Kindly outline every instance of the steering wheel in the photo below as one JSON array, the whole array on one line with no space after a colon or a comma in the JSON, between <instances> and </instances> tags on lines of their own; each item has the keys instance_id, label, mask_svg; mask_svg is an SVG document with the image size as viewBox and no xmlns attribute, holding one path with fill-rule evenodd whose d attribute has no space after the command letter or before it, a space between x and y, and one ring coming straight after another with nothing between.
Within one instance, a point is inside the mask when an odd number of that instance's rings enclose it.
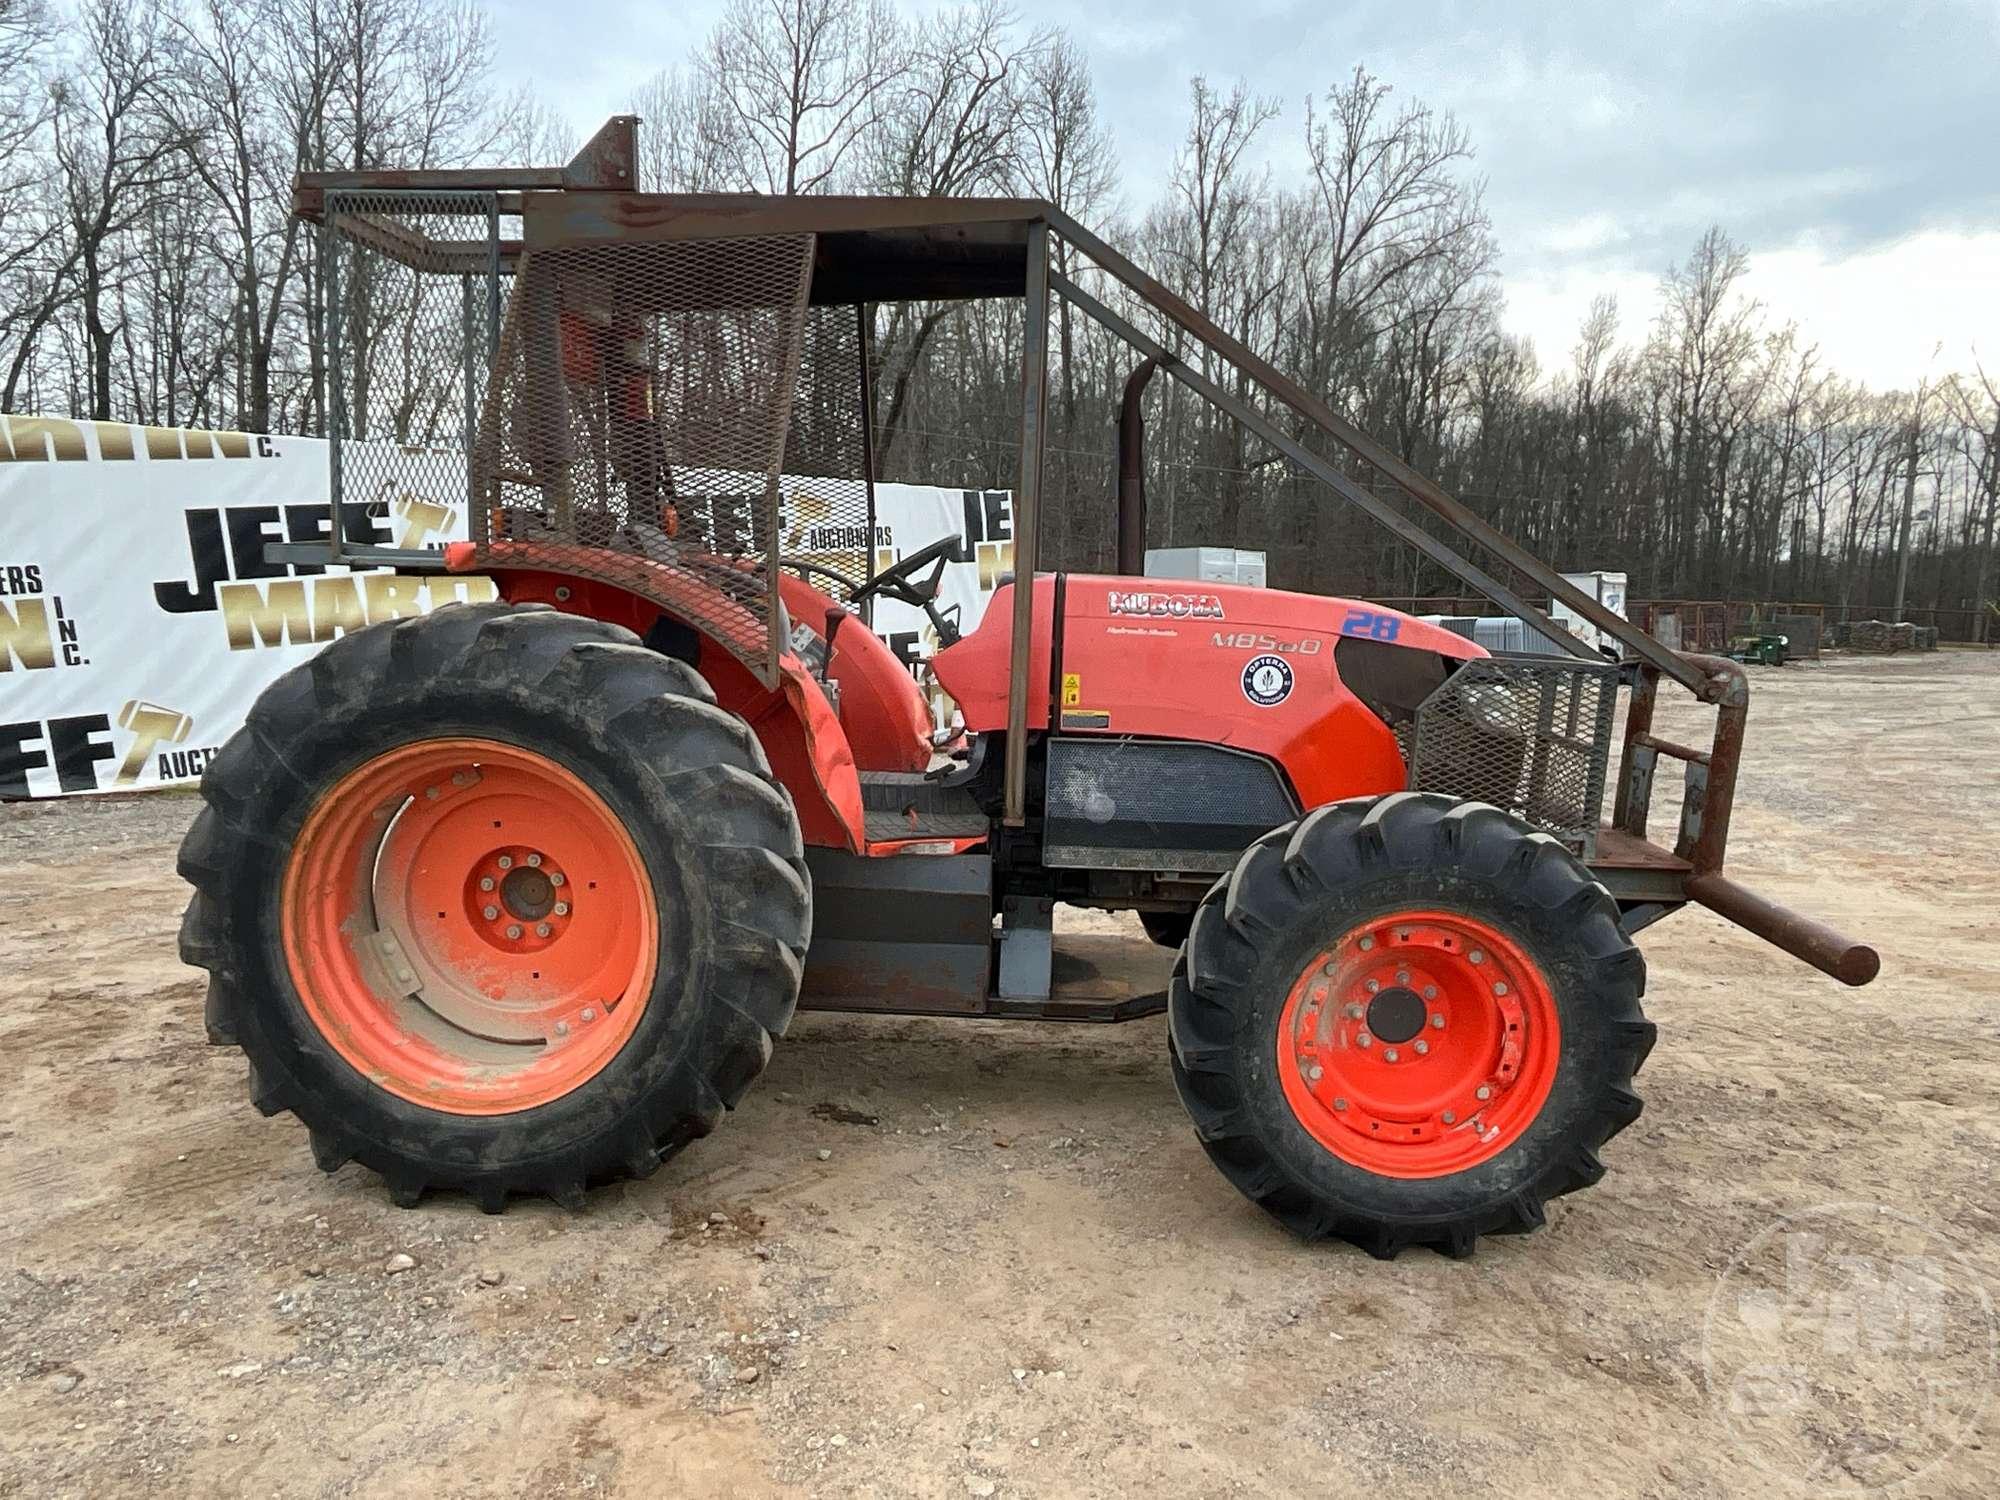
<instances>
[{"instance_id":1,"label":"steering wheel","mask_svg":"<svg viewBox=\"0 0 2000 1500\"><path fill-rule=\"evenodd\" d=\"M961 637L956 622L939 611L936 604L945 565L970 560L960 536L946 536L906 556L851 592L850 605L878 595L921 609L929 619L938 636L940 646L951 646ZM928 568L928 575L919 577Z\"/></svg>"},{"instance_id":2,"label":"steering wheel","mask_svg":"<svg viewBox=\"0 0 2000 1500\"><path fill-rule=\"evenodd\" d=\"M946 564L969 560L960 537L952 535L940 539L903 558L856 589L849 598L852 604L877 594L925 610L935 601L941 586L943 569ZM919 580L918 575L928 566L930 576Z\"/></svg>"}]
</instances>

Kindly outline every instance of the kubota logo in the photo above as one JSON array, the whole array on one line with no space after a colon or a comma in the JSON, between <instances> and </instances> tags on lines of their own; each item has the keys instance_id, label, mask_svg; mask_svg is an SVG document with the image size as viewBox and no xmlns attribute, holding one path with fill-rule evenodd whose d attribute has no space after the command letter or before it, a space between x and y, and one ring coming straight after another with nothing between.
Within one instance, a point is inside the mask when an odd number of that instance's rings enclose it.
<instances>
[{"instance_id":1,"label":"kubota logo","mask_svg":"<svg viewBox=\"0 0 2000 1500\"><path fill-rule=\"evenodd\" d=\"M1182 619L1224 619L1224 609L1220 598L1212 594L1193 594L1158 592L1131 592L1114 590L1109 592L1108 603L1109 614L1118 615Z\"/></svg>"}]
</instances>

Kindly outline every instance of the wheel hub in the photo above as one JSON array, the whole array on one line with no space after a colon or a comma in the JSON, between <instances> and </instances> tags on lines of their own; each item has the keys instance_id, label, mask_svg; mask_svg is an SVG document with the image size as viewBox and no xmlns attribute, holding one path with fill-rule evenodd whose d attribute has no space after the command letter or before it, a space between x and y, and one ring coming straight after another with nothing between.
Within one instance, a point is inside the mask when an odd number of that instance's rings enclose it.
<instances>
[{"instance_id":1,"label":"wheel hub","mask_svg":"<svg viewBox=\"0 0 2000 1500\"><path fill-rule=\"evenodd\" d=\"M1427 1177L1463 1170L1502 1151L1534 1122L1553 1082L1561 1042L1553 994L1539 967L1507 935L1486 921L1457 913L1405 911L1360 924L1313 958L1289 995L1278 1025L1279 1071L1287 1100L1305 1130L1336 1156L1384 1176Z\"/></svg>"},{"instance_id":2,"label":"wheel hub","mask_svg":"<svg viewBox=\"0 0 2000 1500\"><path fill-rule=\"evenodd\" d=\"M465 880L465 905L474 927L486 941L505 952L531 954L552 946L568 930L573 914L573 888L565 871L538 847L509 845L493 849L474 862Z\"/></svg>"},{"instance_id":3,"label":"wheel hub","mask_svg":"<svg viewBox=\"0 0 2000 1500\"><path fill-rule=\"evenodd\" d=\"M519 868L510 872L500 886L503 903L512 914L524 920L537 920L549 914L555 902L555 888L548 876L538 869Z\"/></svg>"},{"instance_id":4,"label":"wheel hub","mask_svg":"<svg viewBox=\"0 0 2000 1500\"><path fill-rule=\"evenodd\" d=\"M288 964L315 1025L335 1050L381 1087L427 1107L470 1115L534 1108L574 1088L603 1068L629 1038L647 1002L657 959L660 917L650 880L629 832L602 798L563 764L521 747L489 740L437 739L400 746L361 766L325 793L301 832L288 866L284 904Z\"/></svg>"},{"instance_id":5,"label":"wheel hub","mask_svg":"<svg viewBox=\"0 0 2000 1500\"><path fill-rule=\"evenodd\" d=\"M1427 1010L1424 1001L1413 991L1400 985L1380 990L1367 1006L1366 1017L1368 1028L1375 1038L1384 1043L1399 1044L1411 1040L1424 1029L1427 1019Z\"/></svg>"}]
</instances>

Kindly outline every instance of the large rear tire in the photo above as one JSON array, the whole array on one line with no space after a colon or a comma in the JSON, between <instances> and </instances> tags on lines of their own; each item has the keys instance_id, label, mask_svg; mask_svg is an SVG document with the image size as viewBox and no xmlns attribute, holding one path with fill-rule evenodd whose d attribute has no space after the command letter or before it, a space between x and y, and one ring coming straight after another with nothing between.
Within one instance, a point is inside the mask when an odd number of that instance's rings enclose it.
<instances>
[{"instance_id":1,"label":"large rear tire","mask_svg":"<svg viewBox=\"0 0 2000 1500\"><path fill-rule=\"evenodd\" d=\"M209 971L209 1037L245 1051L256 1108L299 1115L323 1170L356 1160L383 1175L396 1202L412 1206L428 1188L458 1188L494 1212L514 1193L539 1193L576 1205L589 1184L652 1173L664 1159L713 1128L759 1073L793 1014L810 926L810 896L796 814L752 735L689 666L645 649L628 630L536 606L466 605L351 633L269 687L203 778L204 807L180 849L179 871L196 888L181 929L182 959Z\"/></svg>"},{"instance_id":2,"label":"large rear tire","mask_svg":"<svg viewBox=\"0 0 2000 1500\"><path fill-rule=\"evenodd\" d=\"M1170 1039L1175 1083L1212 1161L1246 1195L1302 1237L1344 1237L1384 1259L1413 1244L1467 1256L1481 1234L1526 1232L1542 1225L1546 1201L1599 1180L1599 1148L1641 1113L1631 1082L1655 1038L1639 1007L1646 971L1609 895L1562 845L1493 807L1429 794L1404 793L1329 805L1255 843L1201 904L1169 993Z\"/></svg>"}]
</instances>

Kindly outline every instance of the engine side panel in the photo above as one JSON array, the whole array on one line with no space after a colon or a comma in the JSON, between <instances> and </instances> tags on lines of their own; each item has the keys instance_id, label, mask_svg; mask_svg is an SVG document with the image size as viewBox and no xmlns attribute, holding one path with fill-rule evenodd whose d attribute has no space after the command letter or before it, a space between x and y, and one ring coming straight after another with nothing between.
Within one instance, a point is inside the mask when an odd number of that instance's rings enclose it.
<instances>
[{"instance_id":1,"label":"engine side panel","mask_svg":"<svg viewBox=\"0 0 2000 1500\"><path fill-rule=\"evenodd\" d=\"M1221 746L1184 741L1143 740L1103 735L1056 735L1048 739L1042 858L1049 866L1214 876L1232 868L1243 849L1262 834L1296 817L1300 810L1276 765L1264 758Z\"/></svg>"},{"instance_id":2,"label":"engine side panel","mask_svg":"<svg viewBox=\"0 0 2000 1500\"><path fill-rule=\"evenodd\" d=\"M1054 578L1036 578L1036 651L1030 669L1029 724L1036 728L1049 724L1051 685L1060 698L1053 727L1062 732L1202 741L1266 756L1283 767L1304 807L1404 787L1405 767L1393 731L1341 680L1334 658L1339 641L1356 637L1462 660L1487 654L1468 640L1409 616L1361 601L1217 584L1074 574L1065 576L1060 672L1052 676L1041 642L1053 614ZM975 731L1005 728L1011 590L1001 591L973 636L935 658L933 667Z\"/></svg>"}]
</instances>

